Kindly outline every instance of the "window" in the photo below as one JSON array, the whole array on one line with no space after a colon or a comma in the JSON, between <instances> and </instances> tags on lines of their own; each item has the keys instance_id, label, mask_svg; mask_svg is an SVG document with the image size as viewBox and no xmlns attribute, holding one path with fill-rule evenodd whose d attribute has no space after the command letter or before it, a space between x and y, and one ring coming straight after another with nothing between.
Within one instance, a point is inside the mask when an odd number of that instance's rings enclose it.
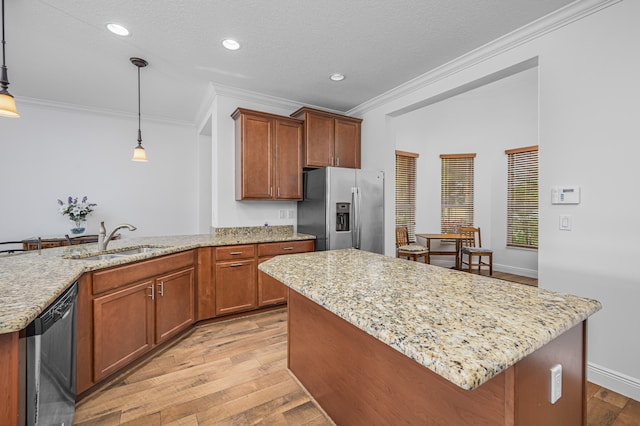
<instances>
[{"instance_id":1,"label":"window","mask_svg":"<svg viewBox=\"0 0 640 426\"><path fill-rule=\"evenodd\" d=\"M400 151L396 151L396 188L395 192L396 212L396 226L407 226L409 237L410 242L415 242L416 178L416 159L420 155L413 153Z\"/></svg>"},{"instance_id":2,"label":"window","mask_svg":"<svg viewBox=\"0 0 640 426\"><path fill-rule=\"evenodd\" d=\"M508 183L507 206L507 246L531 248L538 248L538 146L529 147L507 150L505 152L508 158Z\"/></svg>"},{"instance_id":3,"label":"window","mask_svg":"<svg viewBox=\"0 0 640 426\"><path fill-rule=\"evenodd\" d=\"M477 154L440 154L441 162L441 233L457 233L460 226L466 226L473 225L474 215L474 159Z\"/></svg>"}]
</instances>

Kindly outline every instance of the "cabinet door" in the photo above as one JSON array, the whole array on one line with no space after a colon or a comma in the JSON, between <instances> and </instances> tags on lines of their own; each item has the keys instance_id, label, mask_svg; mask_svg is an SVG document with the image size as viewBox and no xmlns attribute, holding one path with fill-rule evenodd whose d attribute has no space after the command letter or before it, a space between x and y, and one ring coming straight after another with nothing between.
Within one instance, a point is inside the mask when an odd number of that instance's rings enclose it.
<instances>
[{"instance_id":1,"label":"cabinet door","mask_svg":"<svg viewBox=\"0 0 640 426\"><path fill-rule=\"evenodd\" d=\"M154 283L153 281L144 281L97 298L93 299L94 319L94 381L98 380L126 365L146 352L153 346L153 300L151 299Z\"/></svg>"},{"instance_id":2,"label":"cabinet door","mask_svg":"<svg viewBox=\"0 0 640 426\"><path fill-rule=\"evenodd\" d=\"M156 287L155 296L155 343L158 344L186 328L194 322L194 268L190 268L157 278L155 283Z\"/></svg>"},{"instance_id":3,"label":"cabinet door","mask_svg":"<svg viewBox=\"0 0 640 426\"><path fill-rule=\"evenodd\" d=\"M334 142L334 118L322 115L316 115L308 112L305 117L305 167L317 167L334 166L333 162L334 152L333 148Z\"/></svg>"},{"instance_id":4,"label":"cabinet door","mask_svg":"<svg viewBox=\"0 0 640 426\"><path fill-rule=\"evenodd\" d=\"M254 259L232 262L224 262L216 264L215 288L216 310L216 315L222 315L252 309L257 306L256 291L256 263Z\"/></svg>"},{"instance_id":5,"label":"cabinet door","mask_svg":"<svg viewBox=\"0 0 640 426\"><path fill-rule=\"evenodd\" d=\"M284 285L277 280L258 269L258 306L265 306L286 303L288 295L288 287ZM259 263L261 263L272 258L273 257L263 257L265 258L260 258Z\"/></svg>"},{"instance_id":6,"label":"cabinet door","mask_svg":"<svg viewBox=\"0 0 640 426\"><path fill-rule=\"evenodd\" d=\"M339 167L354 168L360 168L360 123L352 121L336 118L335 123L335 160L334 165Z\"/></svg>"},{"instance_id":7,"label":"cabinet door","mask_svg":"<svg viewBox=\"0 0 640 426\"><path fill-rule=\"evenodd\" d=\"M275 140L274 158L275 168L275 197L279 199L302 200L302 124L296 121L291 121L277 120L275 128L276 133Z\"/></svg>"},{"instance_id":8,"label":"cabinet door","mask_svg":"<svg viewBox=\"0 0 640 426\"><path fill-rule=\"evenodd\" d=\"M271 118L246 113L242 115L240 128L235 130L241 132L240 146L235 148L241 150L241 163L235 166L240 167L241 193L241 199L262 198L273 198L273 174L272 154L273 144L273 122Z\"/></svg>"}]
</instances>

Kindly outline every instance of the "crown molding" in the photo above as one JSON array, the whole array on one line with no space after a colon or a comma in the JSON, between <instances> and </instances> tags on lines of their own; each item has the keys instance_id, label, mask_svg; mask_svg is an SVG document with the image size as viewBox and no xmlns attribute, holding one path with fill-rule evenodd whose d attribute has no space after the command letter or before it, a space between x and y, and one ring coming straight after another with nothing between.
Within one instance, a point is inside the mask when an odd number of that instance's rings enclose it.
<instances>
[{"instance_id":1,"label":"crown molding","mask_svg":"<svg viewBox=\"0 0 640 426\"><path fill-rule=\"evenodd\" d=\"M375 108L439 81L514 48L531 41L624 0L578 0L566 6L463 55L435 69L402 84L355 107L347 112L348 115L361 116L365 113Z\"/></svg>"},{"instance_id":2,"label":"crown molding","mask_svg":"<svg viewBox=\"0 0 640 426\"><path fill-rule=\"evenodd\" d=\"M27 97L15 97L18 104L28 105L57 111L61 110L94 114L122 118L138 118L138 113L131 113L103 108L99 108L81 105ZM183 126L194 127L194 123L186 121L157 116L151 116L145 115L143 120L153 122Z\"/></svg>"}]
</instances>

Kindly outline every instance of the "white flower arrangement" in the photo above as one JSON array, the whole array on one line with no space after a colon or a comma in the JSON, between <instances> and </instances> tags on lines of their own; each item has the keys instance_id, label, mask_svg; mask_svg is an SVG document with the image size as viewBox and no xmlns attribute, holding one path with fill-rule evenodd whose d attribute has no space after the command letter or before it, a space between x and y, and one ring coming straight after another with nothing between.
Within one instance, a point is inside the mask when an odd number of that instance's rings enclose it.
<instances>
[{"instance_id":1,"label":"white flower arrangement","mask_svg":"<svg viewBox=\"0 0 640 426\"><path fill-rule=\"evenodd\" d=\"M97 206L97 204L87 202L87 196L83 197L79 203L78 201L78 197L73 197L69 196L66 205L62 200L58 199L59 208L59 212L63 215L68 215L71 221L77 222L86 221L86 217L93 211L93 207Z\"/></svg>"}]
</instances>

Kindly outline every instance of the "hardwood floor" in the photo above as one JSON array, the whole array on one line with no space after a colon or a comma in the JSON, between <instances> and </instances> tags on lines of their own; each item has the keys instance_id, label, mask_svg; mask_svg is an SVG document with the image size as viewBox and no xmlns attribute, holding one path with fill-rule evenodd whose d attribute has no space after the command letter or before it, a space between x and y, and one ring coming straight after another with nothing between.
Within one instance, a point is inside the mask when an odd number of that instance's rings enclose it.
<instances>
[{"instance_id":1,"label":"hardwood floor","mask_svg":"<svg viewBox=\"0 0 640 426\"><path fill-rule=\"evenodd\" d=\"M185 338L101 391L77 405L74 425L237 425L262 424L295 425L328 425L332 424L287 370L286 308L262 314L198 327Z\"/></svg>"},{"instance_id":2,"label":"hardwood floor","mask_svg":"<svg viewBox=\"0 0 640 426\"><path fill-rule=\"evenodd\" d=\"M73 425L242 425L259 424L282 425L333 425L331 421L308 395L286 368L287 346L286 308L261 314L197 327L187 336L146 363L136 368L77 405ZM589 382L587 390L588 426L612 426L640 425L640 403Z\"/></svg>"}]
</instances>

